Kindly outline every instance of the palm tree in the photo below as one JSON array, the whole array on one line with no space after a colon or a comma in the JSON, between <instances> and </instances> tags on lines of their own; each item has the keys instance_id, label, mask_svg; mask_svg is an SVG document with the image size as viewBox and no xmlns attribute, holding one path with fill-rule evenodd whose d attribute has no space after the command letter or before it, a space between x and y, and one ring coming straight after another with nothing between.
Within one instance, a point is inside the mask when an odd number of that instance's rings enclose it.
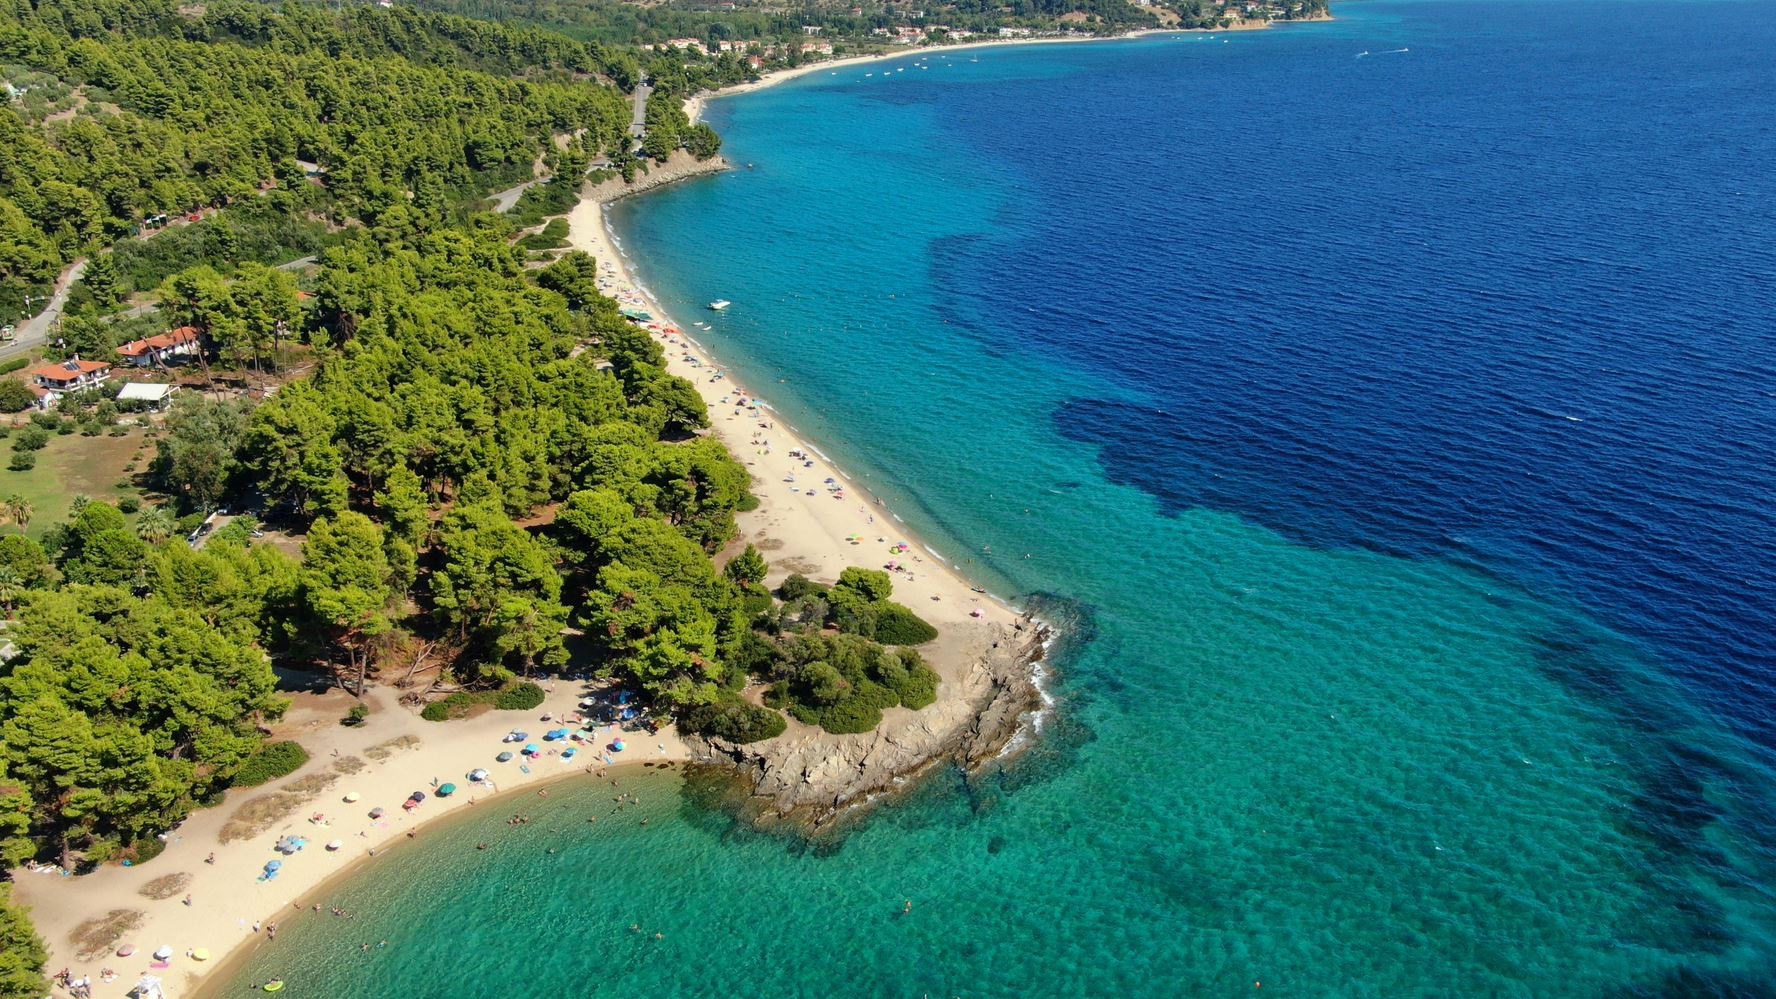
<instances>
[{"instance_id":1,"label":"palm tree","mask_svg":"<svg viewBox=\"0 0 1776 999\"><path fill-rule=\"evenodd\" d=\"M156 506L143 511L135 524L137 536L151 544L157 544L164 541L174 533L176 525L171 513L164 507Z\"/></svg>"},{"instance_id":2,"label":"palm tree","mask_svg":"<svg viewBox=\"0 0 1776 999\"><path fill-rule=\"evenodd\" d=\"M10 616L17 602L27 588L22 574L14 566L0 564L0 607Z\"/></svg>"},{"instance_id":3,"label":"palm tree","mask_svg":"<svg viewBox=\"0 0 1776 999\"><path fill-rule=\"evenodd\" d=\"M0 503L0 517L17 525L22 531L27 527L33 512L31 504L28 499L17 493L6 496Z\"/></svg>"}]
</instances>

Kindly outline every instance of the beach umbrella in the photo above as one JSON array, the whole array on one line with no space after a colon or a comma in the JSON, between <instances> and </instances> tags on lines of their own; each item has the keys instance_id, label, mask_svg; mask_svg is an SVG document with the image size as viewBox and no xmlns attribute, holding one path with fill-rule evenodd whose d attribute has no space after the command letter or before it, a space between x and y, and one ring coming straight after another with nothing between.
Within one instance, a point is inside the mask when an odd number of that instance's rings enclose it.
<instances>
[{"instance_id":1,"label":"beach umbrella","mask_svg":"<svg viewBox=\"0 0 1776 999\"><path fill-rule=\"evenodd\" d=\"M188 954L193 960L200 961L207 961L210 955L206 948L195 948Z\"/></svg>"},{"instance_id":2,"label":"beach umbrella","mask_svg":"<svg viewBox=\"0 0 1776 999\"><path fill-rule=\"evenodd\" d=\"M385 809L381 807L375 807L369 811L369 817L373 819L380 819L385 813Z\"/></svg>"},{"instance_id":3,"label":"beach umbrella","mask_svg":"<svg viewBox=\"0 0 1776 999\"><path fill-rule=\"evenodd\" d=\"M613 751L621 752L625 750L626 746L625 741L618 739L612 745Z\"/></svg>"},{"instance_id":4,"label":"beach umbrella","mask_svg":"<svg viewBox=\"0 0 1776 999\"><path fill-rule=\"evenodd\" d=\"M171 946L163 944L154 951L152 956L159 960L165 960L170 958L174 952Z\"/></svg>"},{"instance_id":5,"label":"beach umbrella","mask_svg":"<svg viewBox=\"0 0 1776 999\"><path fill-rule=\"evenodd\" d=\"M524 753L532 755L537 754L539 751L538 747L534 744L526 744L523 750Z\"/></svg>"},{"instance_id":6,"label":"beach umbrella","mask_svg":"<svg viewBox=\"0 0 1776 999\"><path fill-rule=\"evenodd\" d=\"M326 844L326 849L329 851L336 851L342 848L343 844L341 840L336 839Z\"/></svg>"},{"instance_id":7,"label":"beach umbrella","mask_svg":"<svg viewBox=\"0 0 1776 999\"><path fill-rule=\"evenodd\" d=\"M131 944L125 944L116 950L116 956L121 957L127 957L132 956L135 952L135 947Z\"/></svg>"},{"instance_id":8,"label":"beach umbrella","mask_svg":"<svg viewBox=\"0 0 1776 999\"><path fill-rule=\"evenodd\" d=\"M447 797L455 793L457 786L453 783L444 783L436 791L437 796L442 797Z\"/></svg>"},{"instance_id":9,"label":"beach umbrella","mask_svg":"<svg viewBox=\"0 0 1776 999\"><path fill-rule=\"evenodd\" d=\"M264 870L268 873L274 872L280 870L282 865L281 861L277 860L271 860L266 863ZM156 956L162 956L157 950Z\"/></svg>"},{"instance_id":10,"label":"beach umbrella","mask_svg":"<svg viewBox=\"0 0 1776 999\"><path fill-rule=\"evenodd\" d=\"M485 769L478 768L467 774L467 779L473 782L478 782L485 781L489 775Z\"/></svg>"},{"instance_id":11,"label":"beach umbrella","mask_svg":"<svg viewBox=\"0 0 1776 999\"><path fill-rule=\"evenodd\" d=\"M360 798L360 793L353 791L344 795L343 800L348 803L357 802Z\"/></svg>"},{"instance_id":12,"label":"beach umbrella","mask_svg":"<svg viewBox=\"0 0 1776 999\"><path fill-rule=\"evenodd\" d=\"M513 754L508 751L499 753L496 757L496 762L503 763L508 762L513 758Z\"/></svg>"}]
</instances>

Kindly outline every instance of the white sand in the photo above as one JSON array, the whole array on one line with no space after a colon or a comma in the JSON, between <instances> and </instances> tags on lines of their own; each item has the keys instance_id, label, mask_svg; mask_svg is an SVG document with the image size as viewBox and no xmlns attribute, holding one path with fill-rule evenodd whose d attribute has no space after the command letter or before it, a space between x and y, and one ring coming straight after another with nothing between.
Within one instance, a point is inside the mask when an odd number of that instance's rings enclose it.
<instances>
[{"instance_id":1,"label":"white sand","mask_svg":"<svg viewBox=\"0 0 1776 999\"><path fill-rule=\"evenodd\" d=\"M480 766L491 771L500 793L598 765L601 754L582 747L573 762L545 756L522 773L519 762L495 764L502 734L519 727L538 739L551 727L539 715L569 713L587 688L563 680L535 712L493 712L465 721L430 724L397 703L392 688L373 689L368 697L376 713L359 729L336 724L351 701L340 693L300 697L278 736L297 739L316 756L301 772L263 787L231 792L223 806L198 811L181 826L162 856L139 868L108 867L79 879L17 871L16 890L51 949L50 972L65 968L94 978L96 996L121 995L145 972L161 976L171 996L187 996L213 969L227 964L237 948L266 941L255 926L296 916L328 900L316 891L323 881L443 815L487 801L494 789L467 783L465 773ZM570 243L596 257L604 293L655 314L654 333L666 349L669 370L692 381L709 405L715 433L751 471L761 506L738 517L742 538L760 544L779 582L791 569L829 583L847 566L881 567L896 561L895 596L946 633L927 655L986 645L998 628L1015 622L1020 612L981 592L931 552L896 519L765 409L739 405L756 400L702 347L673 331L680 328L631 277L605 225L603 203L587 200L569 214ZM219 844L220 830L242 804L334 767L337 758L364 759L364 770L344 776L258 835L226 845ZM141 925L121 938L138 949L131 958L77 959L70 935L84 922L118 909L140 911ZM690 758L683 742L670 727L657 736L637 735L618 759L622 764ZM181 872L192 880L169 899L150 900L139 893L150 881ZM757 89L795 76L879 57L817 64L772 76L742 89ZM376 763L364 756L366 749L406 736L420 741ZM306 836L308 847L281 859L272 846L284 834ZM169 969L150 969L148 953L164 943L176 952ZM400 804L415 789L429 794L417 813L405 813ZM431 797L433 778L460 787L449 800ZM276 880L259 880L264 864L276 858L284 864ZM940 673L952 677L961 664L933 660ZM210 951L208 963L184 956L195 947ZM102 967L119 973L115 983L98 983ZM370 807L388 810L380 822L367 818ZM307 821L317 811L327 816L324 827ZM337 853L323 849L334 838L345 844ZM349 805L341 797L354 790L361 800ZM904 552L889 549L902 540L911 546Z\"/></svg>"},{"instance_id":2,"label":"white sand","mask_svg":"<svg viewBox=\"0 0 1776 999\"><path fill-rule=\"evenodd\" d=\"M769 408L750 408L758 399L727 372L706 349L675 330L696 331L675 324L646 290L633 281L607 229L603 204L587 200L569 214L569 243L597 259L601 290L623 304L644 308L657 319L649 328L665 348L669 371L692 381L708 404L715 433L751 472L760 508L737 516L742 537L757 544L772 566L773 584L793 570L830 584L846 566L882 568L891 561L905 569L893 574L894 596L941 630L961 632L1015 622L1019 613L995 598L972 591L972 585L907 531L904 525L828 461L821 458ZM890 547L904 540L911 548L897 553ZM825 481L830 477L841 488L835 493ZM807 458L791 458L790 451L802 452Z\"/></svg>"},{"instance_id":3,"label":"white sand","mask_svg":"<svg viewBox=\"0 0 1776 999\"><path fill-rule=\"evenodd\" d=\"M559 725L539 720L545 712L558 719L574 710L587 685L559 680L543 706L533 711L494 711L466 720L431 724L398 703L392 687L375 688L367 695L374 712L366 725L351 729L337 723L353 700L340 692L301 696L277 734L301 742L315 757L298 773L258 788L230 791L223 806L198 811L176 830L164 854L139 868L108 867L79 878L16 871L16 890L51 950L50 973L65 967L93 979L95 996L121 996L144 974L160 975L170 997L185 997L238 946L267 943L255 925L309 915L312 904L331 904L317 889L323 881L444 815L472 807L486 807L495 789L466 781L469 770L486 768L500 793L602 765L603 752L582 743L572 761L544 755L522 772L522 755L505 765L494 761L499 751L521 749L500 740L513 727L526 731L540 748L574 745L542 742L543 733ZM218 842L223 827L242 805L354 758L366 766L346 775L259 834L224 846ZM141 911L142 924L119 941L135 945L134 956L78 960L69 935L84 921L119 909ZM627 751L611 756L624 764L689 758L685 747L670 727L654 737L640 732L626 737ZM151 881L183 872L191 882L169 898L154 901L139 893ZM377 763L365 751L403 737L418 739L416 747L397 749ZM307 848L285 858L272 848L285 833L308 838ZM167 969L150 969L150 953L165 944L176 953ZM428 797L414 813L404 812L400 804L416 789ZM456 795L442 799L433 796L433 779L458 785ZM276 858L284 864L275 880L260 880L265 863ZM185 955L196 947L209 950L210 960L198 963ZM120 974L112 984L97 981L105 967ZM599 748L613 739L614 729L602 728ZM387 810L381 821L368 818L371 807ZM324 849L335 838L344 844L336 853ZM524 795L514 795L497 809L523 801ZM350 791L361 795L355 804L341 800ZM326 815L326 825L309 821L316 812Z\"/></svg>"}]
</instances>

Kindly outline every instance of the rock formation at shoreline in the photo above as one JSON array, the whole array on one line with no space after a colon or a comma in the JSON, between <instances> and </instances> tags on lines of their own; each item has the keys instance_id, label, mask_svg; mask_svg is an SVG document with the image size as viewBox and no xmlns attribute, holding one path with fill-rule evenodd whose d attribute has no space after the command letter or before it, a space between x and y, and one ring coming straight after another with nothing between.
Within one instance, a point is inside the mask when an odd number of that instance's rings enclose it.
<instances>
[{"instance_id":1,"label":"rock formation at shoreline","mask_svg":"<svg viewBox=\"0 0 1776 999\"><path fill-rule=\"evenodd\" d=\"M943 679L937 702L921 710L891 709L874 732L840 736L793 722L789 732L770 740L740 746L720 739L690 740L694 752L704 747L709 758L736 765L753 798L747 809L759 826L791 825L815 832L829 827L863 804L946 762L973 772L998 757L1043 703L1033 677L1051 631L1039 622L1025 618L1016 626L981 629L930 656Z\"/></svg>"},{"instance_id":2,"label":"rock formation at shoreline","mask_svg":"<svg viewBox=\"0 0 1776 999\"><path fill-rule=\"evenodd\" d=\"M647 191L692 177L722 172L731 168L731 164L720 155L704 160L698 160L687 151L681 149L674 152L664 163L652 164L645 173L638 170L634 180L626 184L620 177L610 177L599 183L583 185L582 198L598 202L607 202Z\"/></svg>"}]
</instances>

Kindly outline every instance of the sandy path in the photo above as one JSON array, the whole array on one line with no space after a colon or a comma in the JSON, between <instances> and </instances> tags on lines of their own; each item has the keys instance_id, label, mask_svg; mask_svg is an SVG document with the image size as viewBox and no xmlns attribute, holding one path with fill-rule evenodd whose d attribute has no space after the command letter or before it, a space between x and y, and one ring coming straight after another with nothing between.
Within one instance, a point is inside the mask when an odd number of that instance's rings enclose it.
<instances>
[{"instance_id":1,"label":"sandy path","mask_svg":"<svg viewBox=\"0 0 1776 999\"><path fill-rule=\"evenodd\" d=\"M588 688L585 684L559 680L538 710L492 712L467 720L431 724L396 702L396 690L380 686L367 695L374 711L367 724L353 729L337 724L352 699L342 694L301 695L278 734L301 742L314 756L298 773L258 788L231 791L223 805L199 811L178 828L164 854L139 868L108 867L79 879L18 870L15 889L51 950L50 973L65 967L93 979L95 996L121 996L145 973L161 977L169 997L185 997L236 948L266 936L256 928L327 901L316 889L325 880L441 817L536 782L582 772L602 756L583 744L572 761L544 755L522 772L520 759L500 764L501 737L515 727L529 732L539 747L565 745L541 741L552 725L539 719L545 712L558 719L571 712ZM225 845L220 842L224 828L243 806L295 785L320 783L316 776L335 778L328 787L295 796L300 803L258 833ZM83 922L119 910L140 912L140 924L117 942L134 944L138 953L128 958L115 957L113 944L102 957L82 960L70 938ZM625 763L686 759L690 755L670 727L654 737L639 733L627 739L627 751L612 757ZM167 897L155 899L142 894L149 884L175 874L190 878ZM308 838L307 848L283 858L272 847L285 833ZM176 953L167 969L151 969L149 954L163 944ZM416 813L403 812L400 804L416 789L428 795ZM432 794L434 779L459 785L455 796L441 800ZM475 768L489 769L494 785L469 784L465 775ZM260 880L265 863L276 858L284 864L275 881ZM210 961L196 962L185 955L196 947L209 950ZM100 983L99 974L106 967L119 973L115 982ZM387 810L382 820L372 820L367 813L378 805ZM600 730L602 746L614 736L609 727ZM327 817L325 826L309 821L317 811ZM336 853L324 849L334 839L344 844ZM361 796L355 804L342 801L349 791Z\"/></svg>"}]
</instances>

